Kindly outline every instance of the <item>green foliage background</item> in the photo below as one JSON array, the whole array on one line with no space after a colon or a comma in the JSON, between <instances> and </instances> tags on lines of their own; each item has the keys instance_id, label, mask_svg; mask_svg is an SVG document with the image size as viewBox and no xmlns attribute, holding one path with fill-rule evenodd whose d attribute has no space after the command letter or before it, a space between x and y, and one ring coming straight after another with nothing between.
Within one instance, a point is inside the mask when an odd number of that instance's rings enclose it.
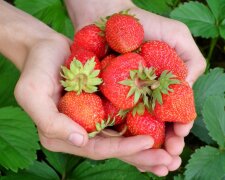
<instances>
[{"instance_id":1,"label":"green foliage background","mask_svg":"<svg viewBox=\"0 0 225 180\"><path fill-rule=\"evenodd\" d=\"M133 180L168 179L180 180L185 179L197 179L201 180L212 179L218 180L225 179L225 102L224 94L225 90L225 75L224 71L225 63L225 0L186 1L178 0L132 0L139 7L151 12L181 21L188 26L198 45L207 60L207 69L204 75L201 76L194 85L194 89L196 108L198 116L191 133L186 139L186 146L181 156L183 161L182 166L175 172L171 173L166 177L160 178L155 176L150 173L141 173L135 168L116 159L112 159L103 161L96 161L61 153L55 153L47 151L40 146L36 129L30 118L19 106L15 100L13 93L15 86L20 74L18 70L7 60L2 56L0 56L0 160L0 180L13 180L17 179L28 180L55 180L60 179L97 180L122 180L126 179ZM14 0L15 6L23 10L36 17L57 31L71 38L73 38L74 30L68 15L62 0L47 0L43 1L37 0Z\"/></svg>"}]
</instances>

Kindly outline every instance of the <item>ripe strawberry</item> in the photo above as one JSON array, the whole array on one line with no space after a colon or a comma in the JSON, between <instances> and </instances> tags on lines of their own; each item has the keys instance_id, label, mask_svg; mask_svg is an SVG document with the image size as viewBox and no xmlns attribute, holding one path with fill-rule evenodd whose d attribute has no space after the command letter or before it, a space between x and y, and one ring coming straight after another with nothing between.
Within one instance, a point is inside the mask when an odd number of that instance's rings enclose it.
<instances>
[{"instance_id":1,"label":"ripe strawberry","mask_svg":"<svg viewBox=\"0 0 225 180\"><path fill-rule=\"evenodd\" d=\"M146 110L145 110L143 115L138 115L137 113L134 117L132 113L128 113L127 118L127 123L128 129L132 135L149 135L154 139L154 143L153 148L160 148L163 143L164 143L165 135L165 123L161 121L158 121L156 117L155 117Z\"/></svg>"},{"instance_id":2,"label":"ripe strawberry","mask_svg":"<svg viewBox=\"0 0 225 180\"><path fill-rule=\"evenodd\" d=\"M104 36L101 35L102 30L100 28L93 24L92 24L84 27L75 34L74 38L74 42L71 48L72 52L77 47L81 47L90 51L91 51L98 56L97 57L101 59L102 58L106 55L108 47Z\"/></svg>"},{"instance_id":3,"label":"ripe strawberry","mask_svg":"<svg viewBox=\"0 0 225 180\"><path fill-rule=\"evenodd\" d=\"M80 95L76 95L78 94L74 92L67 92L60 100L58 106L59 112L66 114L69 117L74 121L83 127L89 133L97 130L96 127L97 123L101 124L104 119L105 115L104 109L103 107L101 98L95 94L81 93Z\"/></svg>"},{"instance_id":4,"label":"ripe strawberry","mask_svg":"<svg viewBox=\"0 0 225 180\"><path fill-rule=\"evenodd\" d=\"M107 56L101 61L101 67L103 71L109 64L110 62L111 64L111 62L116 56L113 54L111 54Z\"/></svg>"},{"instance_id":5,"label":"ripe strawberry","mask_svg":"<svg viewBox=\"0 0 225 180\"><path fill-rule=\"evenodd\" d=\"M106 39L110 47L117 52L121 53L125 53L130 52L138 48L141 44L144 38L144 31L142 25L133 16L126 14L114 14L107 20L105 28L105 33Z\"/></svg>"},{"instance_id":6,"label":"ripe strawberry","mask_svg":"<svg viewBox=\"0 0 225 180\"><path fill-rule=\"evenodd\" d=\"M148 68L152 66L157 69L156 70L156 75L158 76L165 70L171 71L171 72L179 78L185 80L186 76L187 78L187 72L188 74L187 68L182 59L177 55L176 51L172 48L166 43L161 41L159 41L153 40L155 41L150 41L145 43L141 45L141 49L140 54L145 60L147 64Z\"/></svg>"},{"instance_id":7,"label":"ripe strawberry","mask_svg":"<svg viewBox=\"0 0 225 180\"><path fill-rule=\"evenodd\" d=\"M101 100L103 101L103 105L105 113L105 118L106 120L109 116L111 119L115 118L114 126L115 125L117 125L123 123L124 121L123 117L119 115L119 113L120 109L114 106L109 100L105 99Z\"/></svg>"},{"instance_id":8,"label":"ripe strawberry","mask_svg":"<svg viewBox=\"0 0 225 180\"><path fill-rule=\"evenodd\" d=\"M196 118L196 114L195 107L194 103L193 92L191 88L188 84L187 82L183 81L182 80L180 84L173 84L168 87L174 91L167 94L163 94L162 97L162 102L164 102L160 105L157 101L154 111L154 114L157 118L161 120L161 121L170 122L188 123L192 121Z\"/></svg>"},{"instance_id":9,"label":"ripe strawberry","mask_svg":"<svg viewBox=\"0 0 225 180\"><path fill-rule=\"evenodd\" d=\"M71 63L74 59L75 58L80 61L83 65L89 60L94 57L95 58L94 60L96 64L95 63L95 68L93 69L99 70L101 69L101 65L99 60L94 53L85 49L77 47L78 48L73 49L72 53L71 54L67 60L65 62L65 66L69 69L70 69L70 65Z\"/></svg>"},{"instance_id":10,"label":"ripe strawberry","mask_svg":"<svg viewBox=\"0 0 225 180\"><path fill-rule=\"evenodd\" d=\"M98 59L95 55L95 54L90 51L80 48L75 48L70 57L66 60L65 65L66 66L62 66L62 71L61 76L65 79L61 81L62 86L64 87L66 91L74 91L78 93L78 94L82 92L83 91L88 93L92 93L97 91L97 85L101 84L102 82L101 78L99 78L100 71L101 67L100 61Z\"/></svg>"},{"instance_id":11,"label":"ripe strawberry","mask_svg":"<svg viewBox=\"0 0 225 180\"><path fill-rule=\"evenodd\" d=\"M142 93L140 92L141 90L138 85L134 84L131 83L133 87L132 93L128 94L132 88L128 85L126 85L122 84L122 82L130 77L130 71L133 70L138 70L138 69L141 63L144 67L145 66L145 62L143 58L139 55L135 53L128 53L117 57L109 64L101 74L101 78L103 79L103 83L99 86L101 91L107 99L111 101L113 105L120 109L128 109L133 107L138 101ZM134 93L138 93L138 98L134 98ZM136 78L136 75L135 77L134 82Z\"/></svg>"}]
</instances>

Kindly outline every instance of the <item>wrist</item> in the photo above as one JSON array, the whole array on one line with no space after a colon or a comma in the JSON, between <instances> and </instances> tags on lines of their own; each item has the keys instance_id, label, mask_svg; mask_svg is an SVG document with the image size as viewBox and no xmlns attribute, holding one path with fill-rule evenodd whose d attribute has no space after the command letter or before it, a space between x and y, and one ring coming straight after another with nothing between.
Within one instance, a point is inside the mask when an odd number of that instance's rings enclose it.
<instances>
[{"instance_id":1,"label":"wrist","mask_svg":"<svg viewBox=\"0 0 225 180\"><path fill-rule=\"evenodd\" d=\"M130 1L132 0L115 0L111 1L107 0L65 0L66 5L70 16L76 29L77 30L88 24L92 24L96 21L101 17L104 17L120 11L126 9L132 8L136 6ZM79 4L79 6L76 5Z\"/></svg>"},{"instance_id":2,"label":"wrist","mask_svg":"<svg viewBox=\"0 0 225 180\"><path fill-rule=\"evenodd\" d=\"M0 45L0 52L14 63L19 70L22 70L29 52L33 46L40 41L44 39L48 39L56 36L57 33L48 27L48 26L29 15L3 1L0 1L0 7L1 11L0 18L0 40L1 38Z\"/></svg>"}]
</instances>

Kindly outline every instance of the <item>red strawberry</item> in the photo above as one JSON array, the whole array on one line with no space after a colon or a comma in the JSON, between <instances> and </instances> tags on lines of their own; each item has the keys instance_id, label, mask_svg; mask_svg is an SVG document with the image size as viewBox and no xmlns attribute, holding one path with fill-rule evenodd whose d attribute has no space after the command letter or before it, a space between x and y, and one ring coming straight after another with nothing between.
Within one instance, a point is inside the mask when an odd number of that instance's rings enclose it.
<instances>
[{"instance_id":1,"label":"red strawberry","mask_svg":"<svg viewBox=\"0 0 225 180\"><path fill-rule=\"evenodd\" d=\"M95 55L95 54L90 51L80 48L76 48L71 55L66 61L64 66L62 66L62 69L61 76L65 79L61 81L62 86L64 87L66 91L74 91L78 93L78 94L82 92L83 91L88 93L92 93L97 91L97 85L101 84L102 82L101 78L99 78L100 71L101 67L100 61L98 59Z\"/></svg>"},{"instance_id":2,"label":"red strawberry","mask_svg":"<svg viewBox=\"0 0 225 180\"><path fill-rule=\"evenodd\" d=\"M105 33L106 39L110 47L117 52L121 53L125 53L130 52L138 48L141 44L144 38L144 31L142 25L133 16L126 14L114 14L107 20L105 28Z\"/></svg>"},{"instance_id":3,"label":"red strawberry","mask_svg":"<svg viewBox=\"0 0 225 180\"><path fill-rule=\"evenodd\" d=\"M120 110L120 109L114 106L109 100L105 99L101 100L103 101L103 105L105 113L105 118L106 120L109 116L111 119L115 118L114 126L115 125L117 125L123 123L121 122L125 122L124 121L123 117L122 117L118 114Z\"/></svg>"},{"instance_id":4,"label":"red strawberry","mask_svg":"<svg viewBox=\"0 0 225 180\"><path fill-rule=\"evenodd\" d=\"M154 115L159 119L162 121L171 122L188 123L192 121L196 118L195 104L194 103L193 92L191 88L188 84L187 82L183 81L182 80L180 84L174 84L169 86L169 88L173 90L173 92L169 92L169 94L162 94L162 105L156 102L156 105L154 111Z\"/></svg>"},{"instance_id":5,"label":"red strawberry","mask_svg":"<svg viewBox=\"0 0 225 180\"><path fill-rule=\"evenodd\" d=\"M149 135L154 139L154 143L153 148L160 148L163 143L164 143L165 135L165 123L161 121L159 121L151 114L146 110L145 111L143 115L138 115L137 113L134 117L132 114L133 113L128 113L127 118L127 123L128 129L132 135Z\"/></svg>"},{"instance_id":6,"label":"red strawberry","mask_svg":"<svg viewBox=\"0 0 225 180\"><path fill-rule=\"evenodd\" d=\"M130 95L128 98L128 94L131 88L130 86L121 84L123 83L120 82L127 79L130 77L130 71L132 70L136 70L138 69L140 64L145 65L145 62L143 58L139 55L135 53L128 53L117 57L109 64L101 74L101 78L103 79L103 83L100 85L100 89L105 96L106 97L111 101L113 105L120 109L128 109L133 107L137 102L134 101L134 95ZM135 90L139 91L139 88L134 85Z\"/></svg>"},{"instance_id":7,"label":"red strawberry","mask_svg":"<svg viewBox=\"0 0 225 180\"><path fill-rule=\"evenodd\" d=\"M101 98L95 94L81 93L80 95L76 95L78 94L74 92L67 92L60 100L58 106L59 112L66 114L69 117L74 121L83 127L86 131L90 133L91 132L96 131L96 123L100 123L104 120L105 114Z\"/></svg>"},{"instance_id":8,"label":"red strawberry","mask_svg":"<svg viewBox=\"0 0 225 180\"><path fill-rule=\"evenodd\" d=\"M148 67L154 66L152 67L156 68L156 75L158 76L165 70L171 71L171 72L179 78L185 80L186 76L187 78L187 72L188 74L187 68L182 59L177 55L176 51L167 44L168 43L154 40L156 41L151 41L147 42L142 45L141 46L141 50L140 55L144 58L146 62Z\"/></svg>"},{"instance_id":9,"label":"red strawberry","mask_svg":"<svg viewBox=\"0 0 225 180\"><path fill-rule=\"evenodd\" d=\"M71 63L74 59L75 57L78 60L84 65L87 61L88 60L92 59L94 56L95 60L94 60L96 64L95 63L95 68L93 69L97 69L99 70L101 69L101 65L99 60L94 53L85 49L81 48L78 48L78 47L74 49L73 50L71 54L67 60L65 62L65 66L69 69L70 69L70 65Z\"/></svg>"},{"instance_id":10,"label":"red strawberry","mask_svg":"<svg viewBox=\"0 0 225 180\"><path fill-rule=\"evenodd\" d=\"M107 56L101 61L101 66L102 70L106 68L109 64L110 62L111 64L111 62L116 56L113 54L111 54Z\"/></svg>"},{"instance_id":11,"label":"red strawberry","mask_svg":"<svg viewBox=\"0 0 225 180\"><path fill-rule=\"evenodd\" d=\"M72 46L71 47L72 51L77 47L81 47L90 51L91 51L98 56L97 57L101 59L102 58L106 55L108 47L104 36L101 35L101 31L102 32L100 28L93 24L89 25L84 27L75 34L74 38L74 42Z\"/></svg>"}]
</instances>

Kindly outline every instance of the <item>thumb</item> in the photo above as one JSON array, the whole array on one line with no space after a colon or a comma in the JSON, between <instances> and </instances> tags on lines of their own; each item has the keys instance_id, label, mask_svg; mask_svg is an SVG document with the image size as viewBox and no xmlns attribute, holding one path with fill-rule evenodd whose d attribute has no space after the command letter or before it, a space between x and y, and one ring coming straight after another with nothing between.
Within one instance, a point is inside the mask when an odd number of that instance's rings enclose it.
<instances>
[{"instance_id":1,"label":"thumb","mask_svg":"<svg viewBox=\"0 0 225 180\"><path fill-rule=\"evenodd\" d=\"M30 116L33 120L37 126L42 135L48 138L54 139L58 139L62 140L79 147L84 146L87 144L88 140L88 135L84 128L70 119L70 118L63 114L58 112L58 110L55 103L51 97L43 94L38 96L33 92L28 92L22 91L24 92L17 91L15 94L18 102Z\"/></svg>"}]
</instances>

